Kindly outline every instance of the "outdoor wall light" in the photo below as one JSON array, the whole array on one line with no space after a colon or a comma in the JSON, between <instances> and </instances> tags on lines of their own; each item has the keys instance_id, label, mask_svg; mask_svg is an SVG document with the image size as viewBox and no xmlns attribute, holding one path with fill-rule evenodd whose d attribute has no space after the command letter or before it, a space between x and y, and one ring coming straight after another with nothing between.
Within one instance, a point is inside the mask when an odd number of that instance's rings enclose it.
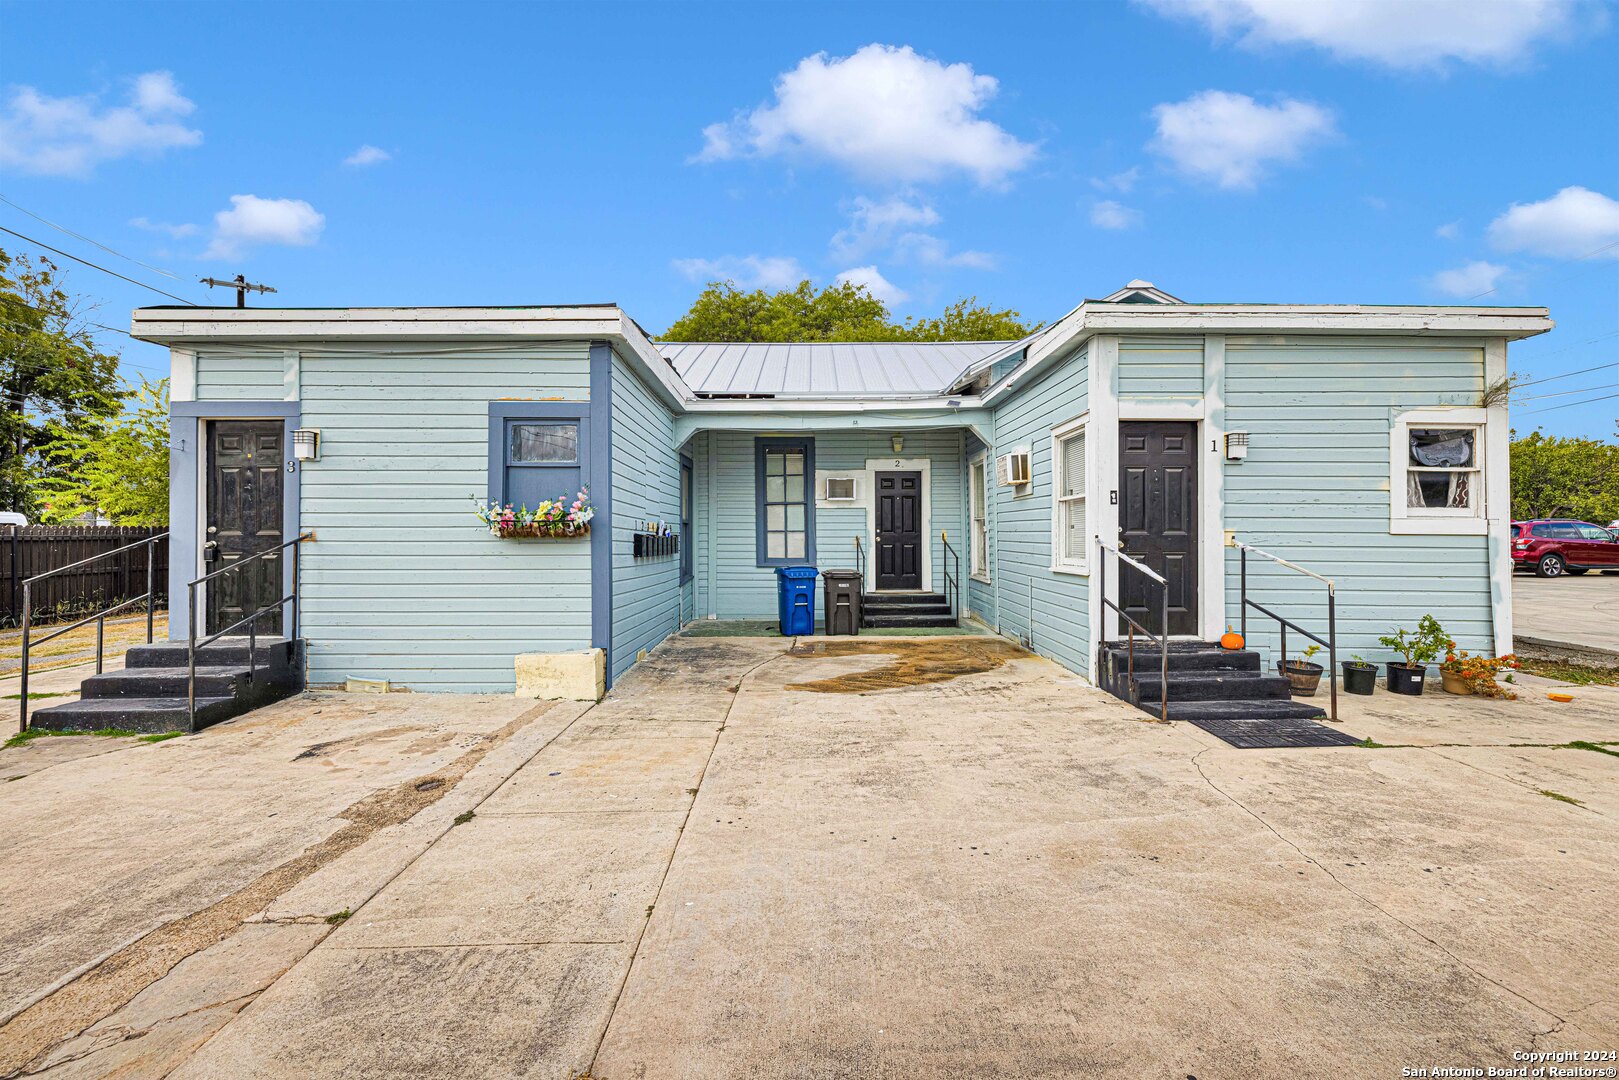
<instances>
[{"instance_id":1,"label":"outdoor wall light","mask_svg":"<svg viewBox=\"0 0 1619 1080\"><path fill-rule=\"evenodd\" d=\"M901 453L903 449L903 437L898 434L891 436L891 443L892 449L895 454Z\"/></svg>"},{"instance_id":2,"label":"outdoor wall light","mask_svg":"<svg viewBox=\"0 0 1619 1080\"><path fill-rule=\"evenodd\" d=\"M1230 432L1225 435L1226 451L1226 459L1233 461L1242 461L1247 457L1250 437L1250 432Z\"/></svg>"},{"instance_id":3,"label":"outdoor wall light","mask_svg":"<svg viewBox=\"0 0 1619 1080\"><path fill-rule=\"evenodd\" d=\"M293 433L293 447L295 460L303 461L319 460L320 433L318 429L296 429Z\"/></svg>"}]
</instances>

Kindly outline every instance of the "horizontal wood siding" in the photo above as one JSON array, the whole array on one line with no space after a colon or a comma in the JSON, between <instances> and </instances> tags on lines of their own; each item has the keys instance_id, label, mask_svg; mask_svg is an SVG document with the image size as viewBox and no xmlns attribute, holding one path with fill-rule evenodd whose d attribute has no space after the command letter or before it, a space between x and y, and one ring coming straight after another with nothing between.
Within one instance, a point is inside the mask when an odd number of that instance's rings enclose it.
<instances>
[{"instance_id":1,"label":"horizontal wood siding","mask_svg":"<svg viewBox=\"0 0 1619 1080\"><path fill-rule=\"evenodd\" d=\"M1082 415L1088 408L1088 357L1085 351L1059 364L1045 377L1013 394L994 410L995 455L1027 449L1031 454L1031 484L1022 489L997 484L991 472L991 564L995 595L995 624L1001 632L1032 642L1034 650L1075 671L1088 674L1091 637L1088 622L1089 578L1052 571L1053 474L1051 448L1051 430Z\"/></svg>"},{"instance_id":2,"label":"horizontal wood siding","mask_svg":"<svg viewBox=\"0 0 1619 1080\"><path fill-rule=\"evenodd\" d=\"M1123 337L1118 344L1118 391L1121 399L1201 401L1204 393L1203 346L1201 337Z\"/></svg>"},{"instance_id":3,"label":"horizontal wood siding","mask_svg":"<svg viewBox=\"0 0 1619 1080\"><path fill-rule=\"evenodd\" d=\"M1225 465L1225 525L1242 540L1337 580L1340 660L1356 654L1378 661L1393 658L1375 639L1397 626L1413 627L1424 613L1433 613L1461 646L1473 651L1493 650L1489 564L1484 536L1390 535L1389 432L1395 415L1413 408L1477 405L1484 378L1482 349L1421 341L1371 340L1360 342L1232 338L1227 343L1225 392L1227 429L1252 433L1248 459ZM1249 558L1250 597L1325 636L1325 586L1254 557ZM1249 637L1275 659L1279 642L1270 620L1250 614ZM1239 558L1233 549L1225 558L1231 622L1238 620ZM1289 648L1296 655L1301 646L1290 635Z\"/></svg>"},{"instance_id":4,"label":"horizontal wood siding","mask_svg":"<svg viewBox=\"0 0 1619 1080\"><path fill-rule=\"evenodd\" d=\"M346 345L341 349L302 351L302 424L322 431L321 459L301 469L301 527L318 535L303 551L304 633L310 642L310 682L337 683L351 676L387 679L418 691L512 691L516 653L579 650L591 644L591 565L589 540L501 540L490 535L472 515L472 497L484 498L488 484L488 402L503 398L585 400L590 392L587 342L493 349Z\"/></svg>"},{"instance_id":5,"label":"horizontal wood siding","mask_svg":"<svg viewBox=\"0 0 1619 1080\"><path fill-rule=\"evenodd\" d=\"M612 670L615 678L635 663L638 649L650 649L679 628L681 591L679 581L680 556L676 554L638 559L633 556L634 535L651 519L679 528L680 459L673 443L673 419L667 408L657 401L625 363L615 355L612 380L613 642Z\"/></svg>"},{"instance_id":6,"label":"horizontal wood siding","mask_svg":"<svg viewBox=\"0 0 1619 1080\"><path fill-rule=\"evenodd\" d=\"M279 349L272 350L250 347L224 347L199 350L196 355L195 400L235 400L276 401L285 400L285 352Z\"/></svg>"},{"instance_id":7,"label":"horizontal wood siding","mask_svg":"<svg viewBox=\"0 0 1619 1080\"><path fill-rule=\"evenodd\" d=\"M712 562L712 612L720 618L775 618L777 611L775 568L757 566L754 436L746 433L710 432L712 478L707 481L704 500L699 500L699 514L714 521L713 534L699 547ZM965 569L965 510L962 462L962 432L955 430L904 433L903 459L926 458L930 461L930 541L933 591L944 591L942 532L946 532ZM821 569L854 569L857 565L854 537L862 536L869 548L867 505L872 493L865 491L858 506L816 509L816 565ZM815 469L864 471L867 459L894 458L887 432L815 432ZM712 515L703 509L708 498L712 500Z\"/></svg>"}]
</instances>

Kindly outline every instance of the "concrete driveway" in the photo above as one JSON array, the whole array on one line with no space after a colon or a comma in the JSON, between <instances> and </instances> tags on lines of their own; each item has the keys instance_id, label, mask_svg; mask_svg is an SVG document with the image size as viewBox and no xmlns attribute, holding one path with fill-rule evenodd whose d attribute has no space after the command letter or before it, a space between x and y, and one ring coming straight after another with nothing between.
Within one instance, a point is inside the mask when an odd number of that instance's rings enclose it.
<instances>
[{"instance_id":1,"label":"concrete driveway","mask_svg":"<svg viewBox=\"0 0 1619 1080\"><path fill-rule=\"evenodd\" d=\"M1549 648L1587 662L1612 665L1619 662L1619 575L1593 572L1584 575L1542 579L1526 573L1513 575L1513 630L1521 646Z\"/></svg>"},{"instance_id":2,"label":"concrete driveway","mask_svg":"<svg viewBox=\"0 0 1619 1080\"><path fill-rule=\"evenodd\" d=\"M1619 756L1571 744L1619 744L1619 690L1592 687L1557 705L1532 678L1516 703L1444 697L1347 699L1342 726L1383 748L1237 751L1184 724L1159 725L1047 663L985 638L835 644L716 638L668 642L597 707L466 697L305 695L191 737L77 758L61 748L36 772L23 766L49 739L0 753L0 809L11 826L0 859L0 1075L204 1077L910 1077L1399 1075L1401 1067L1511 1065L1514 1053L1619 1045L1619 939L1610 931L1619 881Z\"/></svg>"}]
</instances>

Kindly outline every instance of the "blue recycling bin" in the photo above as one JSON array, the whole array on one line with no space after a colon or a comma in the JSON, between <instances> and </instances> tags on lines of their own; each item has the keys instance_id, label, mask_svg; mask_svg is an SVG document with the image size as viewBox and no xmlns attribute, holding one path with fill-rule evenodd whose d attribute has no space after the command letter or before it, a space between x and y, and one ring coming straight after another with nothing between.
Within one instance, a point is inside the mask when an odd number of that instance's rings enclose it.
<instances>
[{"instance_id":1,"label":"blue recycling bin","mask_svg":"<svg viewBox=\"0 0 1619 1080\"><path fill-rule=\"evenodd\" d=\"M815 582L818 572L814 566L788 566L777 568L780 633L785 636L812 636L815 628Z\"/></svg>"}]
</instances>

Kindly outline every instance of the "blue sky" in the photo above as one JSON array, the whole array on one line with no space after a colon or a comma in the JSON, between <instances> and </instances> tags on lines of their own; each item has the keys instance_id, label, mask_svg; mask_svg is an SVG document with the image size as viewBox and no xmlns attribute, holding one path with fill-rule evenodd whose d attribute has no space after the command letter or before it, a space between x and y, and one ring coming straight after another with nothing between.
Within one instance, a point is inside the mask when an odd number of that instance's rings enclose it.
<instances>
[{"instance_id":1,"label":"blue sky","mask_svg":"<svg viewBox=\"0 0 1619 1080\"><path fill-rule=\"evenodd\" d=\"M680 314L710 274L766 285L849 274L891 297L897 314L928 314L965 294L1045 320L1140 276L1190 301L1548 304L1559 329L1513 349L1512 367L1531 380L1601 366L1524 390L1513 423L1561 434L1613 435L1619 381L1619 52L1611 8L1567 0L1293 3L1283 0L1152 0L1115 4L886 5L96 4L0 3L0 196L176 278L124 261L0 203L0 223L197 302L230 302L194 279L243 273L280 289L271 302L294 306L618 302L654 334ZM124 327L129 308L166 300L91 269L75 268L73 286L102 302L102 322ZM165 351L108 334L134 371L166 373Z\"/></svg>"}]
</instances>

